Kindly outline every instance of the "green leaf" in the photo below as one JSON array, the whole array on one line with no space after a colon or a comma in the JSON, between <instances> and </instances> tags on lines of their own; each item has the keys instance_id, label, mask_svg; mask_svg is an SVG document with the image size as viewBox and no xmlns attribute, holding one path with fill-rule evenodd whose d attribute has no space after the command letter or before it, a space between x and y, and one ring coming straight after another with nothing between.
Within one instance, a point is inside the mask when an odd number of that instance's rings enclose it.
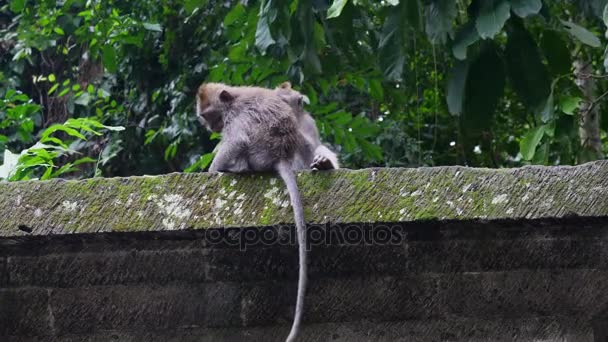
<instances>
[{"instance_id":1,"label":"green leaf","mask_svg":"<svg viewBox=\"0 0 608 342\"><path fill-rule=\"evenodd\" d=\"M186 0L184 3L184 10L189 14L193 13L197 8L200 8L206 5L207 1L208 0Z\"/></svg>"},{"instance_id":2,"label":"green leaf","mask_svg":"<svg viewBox=\"0 0 608 342\"><path fill-rule=\"evenodd\" d=\"M54 143L63 148L67 150L69 148L61 139L54 137L46 137L42 139L41 138L40 142L45 143L50 142Z\"/></svg>"},{"instance_id":3,"label":"green leaf","mask_svg":"<svg viewBox=\"0 0 608 342\"><path fill-rule=\"evenodd\" d=\"M267 0L263 0L260 6L259 18L256 29L255 38L255 45L261 52L264 55L269 46L277 42L274 40L270 31L270 17L271 7L272 1Z\"/></svg>"},{"instance_id":4,"label":"green leaf","mask_svg":"<svg viewBox=\"0 0 608 342\"><path fill-rule=\"evenodd\" d=\"M41 139L47 138L48 137L52 134L57 131L62 131L66 133L71 136L78 138L82 140L86 140L86 137L76 130L75 129L58 124L54 124L47 128L42 134Z\"/></svg>"},{"instance_id":5,"label":"green leaf","mask_svg":"<svg viewBox=\"0 0 608 342\"><path fill-rule=\"evenodd\" d=\"M447 101L449 112L453 115L461 115L463 108L463 104L465 100L465 93L467 77L469 66L469 62L457 62L453 68L448 82L447 91Z\"/></svg>"},{"instance_id":6,"label":"green leaf","mask_svg":"<svg viewBox=\"0 0 608 342\"><path fill-rule=\"evenodd\" d=\"M561 109L564 113L569 115L573 115L575 110L579 108L580 102L583 100L579 97L567 96L561 98L560 104L559 104Z\"/></svg>"},{"instance_id":7,"label":"green leaf","mask_svg":"<svg viewBox=\"0 0 608 342\"><path fill-rule=\"evenodd\" d=\"M480 38L472 22L469 22L463 26L457 33L452 46L452 51L456 59L462 60L466 59L467 55L467 50L469 46L477 42Z\"/></svg>"},{"instance_id":8,"label":"green leaf","mask_svg":"<svg viewBox=\"0 0 608 342\"><path fill-rule=\"evenodd\" d=\"M494 45L488 45L482 50L480 54L471 64L467 77L466 84L464 110L461 119L462 128L466 135L472 137L483 132L488 130L492 125L495 111L499 100L503 94L505 83L505 75L503 63Z\"/></svg>"},{"instance_id":9,"label":"green leaf","mask_svg":"<svg viewBox=\"0 0 608 342\"><path fill-rule=\"evenodd\" d=\"M250 57L251 56L247 55L247 51L245 42L242 42L242 41L231 47L228 53L228 58L233 62L243 62L249 59Z\"/></svg>"},{"instance_id":10,"label":"green leaf","mask_svg":"<svg viewBox=\"0 0 608 342\"><path fill-rule=\"evenodd\" d=\"M82 157L84 158L77 159L77 160L73 162L74 167L75 166L85 163L96 163L97 161L97 160L90 157Z\"/></svg>"},{"instance_id":11,"label":"green leaf","mask_svg":"<svg viewBox=\"0 0 608 342\"><path fill-rule=\"evenodd\" d=\"M583 27L569 21L560 20L563 25L565 30L581 42L592 47L600 47L601 45L599 38L589 31Z\"/></svg>"},{"instance_id":12,"label":"green leaf","mask_svg":"<svg viewBox=\"0 0 608 342\"><path fill-rule=\"evenodd\" d=\"M165 149L164 158L167 161L172 159L176 156L177 152L177 148L179 143L179 140L177 140L173 142Z\"/></svg>"},{"instance_id":13,"label":"green leaf","mask_svg":"<svg viewBox=\"0 0 608 342\"><path fill-rule=\"evenodd\" d=\"M102 52L102 61L104 65L109 72L114 73L117 71L116 51L112 45L104 45Z\"/></svg>"},{"instance_id":14,"label":"green leaf","mask_svg":"<svg viewBox=\"0 0 608 342\"><path fill-rule=\"evenodd\" d=\"M408 35L405 5L404 0L392 11L388 15L383 25L381 36L379 43L379 61L381 69L386 79L392 81L398 81L402 80L403 70L407 54L406 47L406 43Z\"/></svg>"},{"instance_id":15,"label":"green leaf","mask_svg":"<svg viewBox=\"0 0 608 342\"><path fill-rule=\"evenodd\" d=\"M550 93L541 110L538 115L540 119L543 123L547 123L548 122L553 118L554 110L554 105L553 86Z\"/></svg>"},{"instance_id":16,"label":"green leaf","mask_svg":"<svg viewBox=\"0 0 608 342\"><path fill-rule=\"evenodd\" d=\"M499 33L510 16L510 2L507 0L486 0L482 2L478 17L476 19L475 26L480 37L484 39L492 38Z\"/></svg>"},{"instance_id":17,"label":"green leaf","mask_svg":"<svg viewBox=\"0 0 608 342\"><path fill-rule=\"evenodd\" d=\"M608 26L608 4L606 4L603 10L603 13L602 18L605 25L606 26Z\"/></svg>"},{"instance_id":18,"label":"green leaf","mask_svg":"<svg viewBox=\"0 0 608 342\"><path fill-rule=\"evenodd\" d=\"M515 14L520 17L523 18L533 15L538 14L542 7L542 0L510 0L512 9Z\"/></svg>"},{"instance_id":19,"label":"green leaf","mask_svg":"<svg viewBox=\"0 0 608 342\"><path fill-rule=\"evenodd\" d=\"M58 96L61 97L67 94L70 90L70 88L66 88L64 89L60 92Z\"/></svg>"},{"instance_id":20,"label":"green leaf","mask_svg":"<svg viewBox=\"0 0 608 342\"><path fill-rule=\"evenodd\" d=\"M433 0L425 7L426 21L425 30L429 38L432 43L438 43L442 44L446 42L448 34L452 35L452 26L457 14L457 2L452 0Z\"/></svg>"},{"instance_id":21,"label":"green leaf","mask_svg":"<svg viewBox=\"0 0 608 342\"><path fill-rule=\"evenodd\" d=\"M60 35L65 35L65 32L60 27L56 27L52 30L56 33Z\"/></svg>"},{"instance_id":22,"label":"green leaf","mask_svg":"<svg viewBox=\"0 0 608 342\"><path fill-rule=\"evenodd\" d=\"M571 57L571 53L562 37L559 31L552 30L547 30L543 32L540 44L544 54L547 59L549 68L554 75L562 75L570 73L572 65Z\"/></svg>"},{"instance_id":23,"label":"green leaf","mask_svg":"<svg viewBox=\"0 0 608 342\"><path fill-rule=\"evenodd\" d=\"M213 159L214 155L214 153L209 153L202 155L197 161L190 166L183 171L185 172L193 172L204 169L210 164Z\"/></svg>"},{"instance_id":24,"label":"green leaf","mask_svg":"<svg viewBox=\"0 0 608 342\"><path fill-rule=\"evenodd\" d=\"M101 98L106 99L110 96L110 93L104 89L103 88L99 88L97 91L97 96Z\"/></svg>"},{"instance_id":25,"label":"green leaf","mask_svg":"<svg viewBox=\"0 0 608 342\"><path fill-rule=\"evenodd\" d=\"M384 98L384 91L382 85L380 81L376 79L373 79L369 80L369 87L370 95L375 99L378 101L382 101Z\"/></svg>"},{"instance_id":26,"label":"green leaf","mask_svg":"<svg viewBox=\"0 0 608 342\"><path fill-rule=\"evenodd\" d=\"M48 80L53 83L56 81L56 76L54 74L50 74L48 77Z\"/></svg>"},{"instance_id":27,"label":"green leaf","mask_svg":"<svg viewBox=\"0 0 608 342\"><path fill-rule=\"evenodd\" d=\"M231 11L225 16L224 20L224 24L225 26L229 26L238 21L245 18L246 14L246 10L244 6L240 3L236 4Z\"/></svg>"},{"instance_id":28,"label":"green leaf","mask_svg":"<svg viewBox=\"0 0 608 342\"><path fill-rule=\"evenodd\" d=\"M380 161L383 159L382 156L382 150L378 145L372 144L367 141L363 139L357 139L357 141L362 150L366 156L367 157L373 160Z\"/></svg>"},{"instance_id":29,"label":"green leaf","mask_svg":"<svg viewBox=\"0 0 608 342\"><path fill-rule=\"evenodd\" d=\"M333 2L327 12L327 18L329 19L338 17L341 13L348 0L333 0Z\"/></svg>"},{"instance_id":30,"label":"green leaf","mask_svg":"<svg viewBox=\"0 0 608 342\"><path fill-rule=\"evenodd\" d=\"M514 18L508 27L508 39L505 51L505 57L509 79L515 91L529 109L535 109L544 104L551 90L551 84L548 72L543 62L537 46L532 36L524 26L521 19Z\"/></svg>"},{"instance_id":31,"label":"green leaf","mask_svg":"<svg viewBox=\"0 0 608 342\"><path fill-rule=\"evenodd\" d=\"M80 105L84 106L88 106L89 103L91 99L91 95L90 97L89 93L83 93L82 95L75 99L74 103Z\"/></svg>"},{"instance_id":32,"label":"green leaf","mask_svg":"<svg viewBox=\"0 0 608 342\"><path fill-rule=\"evenodd\" d=\"M352 116L351 114L344 111L340 111L326 116L326 119L332 122L334 125L343 126L347 124L352 121Z\"/></svg>"},{"instance_id":33,"label":"green leaf","mask_svg":"<svg viewBox=\"0 0 608 342\"><path fill-rule=\"evenodd\" d=\"M10 8L12 12L17 13L22 11L25 7L26 0L11 0L10 4Z\"/></svg>"},{"instance_id":34,"label":"green leaf","mask_svg":"<svg viewBox=\"0 0 608 342\"><path fill-rule=\"evenodd\" d=\"M549 149L550 145L548 141L543 142L545 143L540 144L536 149L534 156L531 161L532 164L539 165L547 165L549 160ZM545 130L545 134L547 133Z\"/></svg>"},{"instance_id":35,"label":"green leaf","mask_svg":"<svg viewBox=\"0 0 608 342\"><path fill-rule=\"evenodd\" d=\"M158 32L162 32L162 28L160 24L156 23L143 23L143 26L146 30Z\"/></svg>"},{"instance_id":36,"label":"green leaf","mask_svg":"<svg viewBox=\"0 0 608 342\"><path fill-rule=\"evenodd\" d=\"M536 149L542 138L544 134L545 129L544 125L534 128L527 133L526 133L520 142L520 152L525 160L531 160L534 156Z\"/></svg>"},{"instance_id":37,"label":"green leaf","mask_svg":"<svg viewBox=\"0 0 608 342\"><path fill-rule=\"evenodd\" d=\"M49 90L47 94L50 95L59 87L59 86L58 82L57 84L53 85Z\"/></svg>"}]
</instances>

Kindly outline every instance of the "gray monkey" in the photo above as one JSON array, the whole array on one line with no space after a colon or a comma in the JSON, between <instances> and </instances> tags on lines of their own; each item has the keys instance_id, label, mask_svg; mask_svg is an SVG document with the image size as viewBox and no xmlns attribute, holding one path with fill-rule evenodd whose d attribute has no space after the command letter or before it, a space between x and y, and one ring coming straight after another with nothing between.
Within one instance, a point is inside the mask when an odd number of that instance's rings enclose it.
<instances>
[{"instance_id":1,"label":"gray monkey","mask_svg":"<svg viewBox=\"0 0 608 342\"><path fill-rule=\"evenodd\" d=\"M197 115L200 122L213 132L222 132L222 138L209 171L217 172L277 171L285 183L290 196L297 232L299 248L299 275L296 305L293 324L286 341L294 341L299 332L303 314L305 293L307 280L307 261L304 213L293 167L296 154L303 153L302 160L312 159L312 148L298 148L308 143L306 139L300 131L298 119L290 105L276 93L256 90L251 88L245 90L216 83L207 83L200 85L197 96Z\"/></svg>"}]
</instances>

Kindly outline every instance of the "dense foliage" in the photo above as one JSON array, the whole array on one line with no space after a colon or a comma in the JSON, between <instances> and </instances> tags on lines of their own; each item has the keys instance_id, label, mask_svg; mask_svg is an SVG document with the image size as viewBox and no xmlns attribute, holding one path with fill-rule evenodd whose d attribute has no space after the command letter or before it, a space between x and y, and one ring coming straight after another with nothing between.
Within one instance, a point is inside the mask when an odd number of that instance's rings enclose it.
<instances>
[{"instance_id":1,"label":"dense foliage","mask_svg":"<svg viewBox=\"0 0 608 342\"><path fill-rule=\"evenodd\" d=\"M608 88L605 64L606 0L565 1L517 0L262 0L258 1L202 0L121 1L113 0L10 0L0 8L0 158L4 157L0 178L15 180L34 178L108 176L202 170L209 164L218 136L209 135L195 122L194 93L202 81L217 81L237 85L251 84L270 87L288 79L312 100L310 106L324 140L338 150L345 167L385 166L460 165L503 167L531 164L575 164L604 157L608 149L608 106L602 105Z\"/></svg>"}]
</instances>

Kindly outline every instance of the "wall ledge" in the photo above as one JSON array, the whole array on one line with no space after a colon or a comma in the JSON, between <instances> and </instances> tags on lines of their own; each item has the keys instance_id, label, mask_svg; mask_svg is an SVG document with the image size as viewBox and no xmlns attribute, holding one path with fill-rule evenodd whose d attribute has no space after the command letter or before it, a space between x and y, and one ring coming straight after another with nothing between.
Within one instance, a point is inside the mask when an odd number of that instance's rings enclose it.
<instances>
[{"instance_id":1,"label":"wall ledge","mask_svg":"<svg viewBox=\"0 0 608 342\"><path fill-rule=\"evenodd\" d=\"M338 223L411 222L430 220L463 220L528 219L574 217L608 217L608 161L599 161L577 166L543 167L537 166L512 169L482 169L452 166L410 169L404 168L383 168L318 172L299 172L298 179L304 201L306 221L312 224ZM234 175L205 173L176 174L122 178L98 178L75 181L56 180L0 183L0 237L10 237L86 233L154 231L168 231L228 227L251 227L293 223L292 213L284 185L279 179L267 174Z\"/></svg>"}]
</instances>

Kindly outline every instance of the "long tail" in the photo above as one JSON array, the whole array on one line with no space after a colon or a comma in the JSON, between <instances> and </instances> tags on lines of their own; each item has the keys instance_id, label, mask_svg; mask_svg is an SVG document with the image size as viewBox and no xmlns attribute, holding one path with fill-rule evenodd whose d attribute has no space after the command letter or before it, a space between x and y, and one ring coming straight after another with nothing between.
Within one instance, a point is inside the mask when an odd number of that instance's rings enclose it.
<instances>
[{"instance_id":1,"label":"long tail","mask_svg":"<svg viewBox=\"0 0 608 342\"><path fill-rule=\"evenodd\" d=\"M285 183L289 193L293 209L295 222L297 231L297 236L299 248L299 274L297 296L293 325L286 341L290 342L294 341L299 332L303 314L304 306L304 300L307 281L307 262L305 225L303 207L301 202L301 198L296 181L295 174L287 161L282 161L277 164L277 171Z\"/></svg>"}]
</instances>

